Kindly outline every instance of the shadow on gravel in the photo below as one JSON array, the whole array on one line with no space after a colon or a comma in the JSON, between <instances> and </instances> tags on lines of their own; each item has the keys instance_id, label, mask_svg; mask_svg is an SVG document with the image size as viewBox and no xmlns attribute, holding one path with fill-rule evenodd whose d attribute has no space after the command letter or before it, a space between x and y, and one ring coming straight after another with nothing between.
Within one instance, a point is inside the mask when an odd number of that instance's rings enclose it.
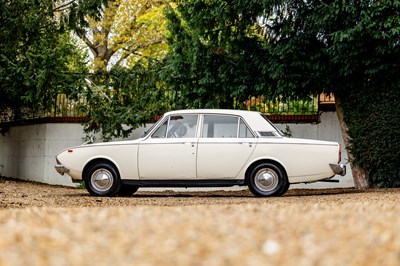
<instances>
[{"instance_id":1,"label":"shadow on gravel","mask_svg":"<svg viewBox=\"0 0 400 266\"><path fill-rule=\"evenodd\" d=\"M173 191L153 192L139 192L130 197L142 198L155 197L179 197L183 198L188 197L225 197L252 197L256 198L251 192L247 190L239 191L220 191L190 192L177 192ZM282 197L304 197L308 196L329 195L348 194L359 193L363 193L363 190L357 190L352 188L344 189L296 189L290 190Z\"/></svg>"},{"instance_id":2,"label":"shadow on gravel","mask_svg":"<svg viewBox=\"0 0 400 266\"><path fill-rule=\"evenodd\" d=\"M362 193L366 191L364 190L358 190L354 188L333 188L329 189L293 189L288 191L284 196L292 196L296 197L303 196L308 196L327 195L350 194L357 193Z\"/></svg>"},{"instance_id":3,"label":"shadow on gravel","mask_svg":"<svg viewBox=\"0 0 400 266\"><path fill-rule=\"evenodd\" d=\"M155 198L153 197L162 198L166 198L170 197L177 198L191 198L195 197L200 198L217 198L236 197L240 198L247 197L254 197L252 194L248 193L239 193L241 194L230 192L225 192L221 191L220 193L210 192L190 192L186 193L178 192L170 192L166 193L160 192L156 194L150 193L142 194L140 193L132 195L131 197L140 198Z\"/></svg>"},{"instance_id":4,"label":"shadow on gravel","mask_svg":"<svg viewBox=\"0 0 400 266\"><path fill-rule=\"evenodd\" d=\"M206 191L176 191L172 190L158 191L139 191L131 196L125 197L115 197L118 198L134 198L138 199L143 198L258 198L253 195L249 190L243 189L245 190L228 190ZM366 190L359 190L352 188L334 188L332 189L292 189L287 192L283 197L302 197L324 195L334 195L347 194L362 193ZM63 196L70 197L80 197L99 198L103 197L93 197L89 195L89 193L82 189L77 193L68 193ZM279 197L268 197L271 198L281 198Z\"/></svg>"}]
</instances>

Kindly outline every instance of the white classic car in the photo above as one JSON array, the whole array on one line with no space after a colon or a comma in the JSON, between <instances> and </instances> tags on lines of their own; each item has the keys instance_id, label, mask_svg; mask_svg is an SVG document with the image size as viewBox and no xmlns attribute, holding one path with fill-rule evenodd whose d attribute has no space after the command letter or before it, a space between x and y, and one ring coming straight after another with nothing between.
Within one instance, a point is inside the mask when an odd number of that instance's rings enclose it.
<instances>
[{"instance_id":1,"label":"white classic car","mask_svg":"<svg viewBox=\"0 0 400 266\"><path fill-rule=\"evenodd\" d=\"M172 187L247 186L255 196L282 196L288 189L290 184L315 182L330 179L337 174L345 176L346 166L341 163L341 146L335 142L287 138L261 113L250 111L205 109L203 110L184 110L168 112L148 130L146 134L137 140L90 144L69 148L57 155L55 169L61 174L67 173L74 182L84 182L89 194L97 196L130 196L140 187Z\"/></svg>"}]
</instances>

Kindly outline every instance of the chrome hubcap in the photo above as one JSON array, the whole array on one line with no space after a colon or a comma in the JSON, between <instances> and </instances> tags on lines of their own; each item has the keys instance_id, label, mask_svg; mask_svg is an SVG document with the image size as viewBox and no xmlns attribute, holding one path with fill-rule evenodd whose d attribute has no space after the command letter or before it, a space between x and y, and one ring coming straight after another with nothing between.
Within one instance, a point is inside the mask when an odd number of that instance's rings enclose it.
<instances>
[{"instance_id":1,"label":"chrome hubcap","mask_svg":"<svg viewBox=\"0 0 400 266\"><path fill-rule=\"evenodd\" d=\"M109 190L113 184L114 180L112 173L109 170L105 169L99 169L94 172L93 173L91 177L91 183L93 187L94 188L99 191L103 191L102 192Z\"/></svg>"},{"instance_id":2,"label":"chrome hubcap","mask_svg":"<svg viewBox=\"0 0 400 266\"><path fill-rule=\"evenodd\" d=\"M279 181L279 177L276 172L268 168L263 168L258 171L255 177L255 184L257 188L263 191L271 191L275 189L278 185Z\"/></svg>"}]
</instances>

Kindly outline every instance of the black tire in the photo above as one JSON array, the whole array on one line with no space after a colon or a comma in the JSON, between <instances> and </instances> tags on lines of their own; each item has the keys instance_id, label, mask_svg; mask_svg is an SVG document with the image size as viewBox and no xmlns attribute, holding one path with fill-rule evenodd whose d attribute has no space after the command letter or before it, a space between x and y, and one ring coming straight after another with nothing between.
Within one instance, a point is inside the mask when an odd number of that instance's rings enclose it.
<instances>
[{"instance_id":1,"label":"black tire","mask_svg":"<svg viewBox=\"0 0 400 266\"><path fill-rule=\"evenodd\" d=\"M106 162L101 162L91 165L85 173L84 180L86 188L91 195L96 196L107 196L112 197L117 195L120 189L121 185L120 178L118 172L115 167L115 166L110 163Z\"/></svg>"},{"instance_id":2,"label":"black tire","mask_svg":"<svg viewBox=\"0 0 400 266\"><path fill-rule=\"evenodd\" d=\"M256 196L264 197L273 196L281 196L286 193L290 185L287 177L285 173L281 168L274 164L270 163L261 163L253 168L248 178L248 186L250 191Z\"/></svg>"},{"instance_id":3,"label":"black tire","mask_svg":"<svg viewBox=\"0 0 400 266\"><path fill-rule=\"evenodd\" d=\"M277 195L278 196L283 196L288 190L290 186L290 183L287 181L285 186L283 188Z\"/></svg>"},{"instance_id":4,"label":"black tire","mask_svg":"<svg viewBox=\"0 0 400 266\"><path fill-rule=\"evenodd\" d=\"M129 185L121 185L120 189L118 193L118 196L127 197L133 195L139 188L139 186Z\"/></svg>"}]
</instances>

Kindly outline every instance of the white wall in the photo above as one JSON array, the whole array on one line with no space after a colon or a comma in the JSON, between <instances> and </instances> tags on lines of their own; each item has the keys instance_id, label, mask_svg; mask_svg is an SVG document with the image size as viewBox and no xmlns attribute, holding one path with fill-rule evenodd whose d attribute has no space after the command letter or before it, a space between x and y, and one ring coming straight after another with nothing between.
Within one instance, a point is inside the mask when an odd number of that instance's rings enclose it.
<instances>
[{"instance_id":1,"label":"white wall","mask_svg":"<svg viewBox=\"0 0 400 266\"><path fill-rule=\"evenodd\" d=\"M67 175L61 176L54 170L55 156L63 149L83 143L83 129L82 125L69 123L64 124L60 123L52 124L40 124L36 125L12 127L4 136L0 135L0 175L22 179L52 184L67 185L73 185L70 179ZM293 137L336 141L343 144L343 140L341 134L339 124L336 113L330 112L321 114L321 123L317 124L288 124ZM354 186L351 171L348 166L348 174L344 177L335 177L335 179L341 179L340 183L318 183L303 185L297 185L292 187L322 188L325 187L350 187ZM129 139L135 139L142 135L146 128L139 128L132 133ZM287 124L276 124L281 130L285 130ZM347 159L347 153L344 152L342 157Z\"/></svg>"},{"instance_id":2,"label":"white wall","mask_svg":"<svg viewBox=\"0 0 400 266\"><path fill-rule=\"evenodd\" d=\"M70 185L73 183L66 177L62 177L54 171L55 156L57 152L67 147L82 144L82 126L78 124L38 124L36 125L22 126L12 127L5 135L0 137L0 163L3 167L0 170L0 175L22 179L54 184Z\"/></svg>"}]
</instances>

